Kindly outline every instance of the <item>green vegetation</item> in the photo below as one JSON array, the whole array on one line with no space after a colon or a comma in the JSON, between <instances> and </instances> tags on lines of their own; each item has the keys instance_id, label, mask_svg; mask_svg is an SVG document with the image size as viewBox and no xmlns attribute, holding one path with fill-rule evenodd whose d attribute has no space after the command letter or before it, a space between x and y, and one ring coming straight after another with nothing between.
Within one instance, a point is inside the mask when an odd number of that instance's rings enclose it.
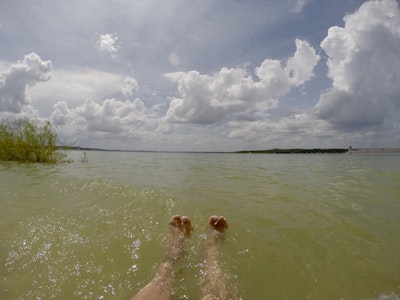
<instances>
[{"instance_id":1,"label":"green vegetation","mask_svg":"<svg viewBox=\"0 0 400 300\"><path fill-rule=\"evenodd\" d=\"M297 149L280 149L260 150L241 151L235 152L238 153L248 153L261 154L265 153L270 154L296 154L323 153L344 153L348 152L348 149L337 148L323 149L313 148L315 149L299 149L295 148Z\"/></svg>"},{"instance_id":2,"label":"green vegetation","mask_svg":"<svg viewBox=\"0 0 400 300\"><path fill-rule=\"evenodd\" d=\"M0 161L43 162L58 162L63 161L66 156L65 152L59 151L57 144L57 134L49 121L42 122L24 119L11 122L3 122L0 125Z\"/></svg>"}]
</instances>

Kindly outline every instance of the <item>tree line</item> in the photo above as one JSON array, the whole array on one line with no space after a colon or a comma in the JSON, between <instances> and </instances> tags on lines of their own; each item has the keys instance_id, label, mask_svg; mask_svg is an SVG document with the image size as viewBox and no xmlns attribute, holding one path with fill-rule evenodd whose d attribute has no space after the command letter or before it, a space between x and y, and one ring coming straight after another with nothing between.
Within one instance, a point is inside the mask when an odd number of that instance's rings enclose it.
<instances>
[{"instance_id":1,"label":"tree line","mask_svg":"<svg viewBox=\"0 0 400 300\"><path fill-rule=\"evenodd\" d=\"M276 149L263 150L259 150L239 151L235 152L238 153L248 153L261 154L265 153L270 154L300 154L325 153L329 154L330 153L344 153L348 152L348 149L340 148L335 148L323 149L319 148L309 149L293 148L295 149L284 149L274 148Z\"/></svg>"}]
</instances>

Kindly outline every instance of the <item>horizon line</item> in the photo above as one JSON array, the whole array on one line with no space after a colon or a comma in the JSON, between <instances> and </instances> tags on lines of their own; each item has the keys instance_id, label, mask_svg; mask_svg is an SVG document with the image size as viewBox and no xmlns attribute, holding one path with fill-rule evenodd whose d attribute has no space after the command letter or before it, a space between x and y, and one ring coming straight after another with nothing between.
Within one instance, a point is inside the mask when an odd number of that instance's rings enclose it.
<instances>
[{"instance_id":1,"label":"horizon line","mask_svg":"<svg viewBox=\"0 0 400 300\"><path fill-rule=\"evenodd\" d=\"M59 148L69 150L97 151L122 152L132 152L155 153L208 153L212 154L217 153L240 153L238 154L247 153L279 153L280 151L290 153L291 150L293 154L297 151L298 153L305 152L317 152L319 151L328 153L330 151L336 151L339 153L355 153L365 151L371 153L382 153L386 152L393 153L400 153L400 147L375 147L355 148L351 147L347 148L277 148L254 150L245 150L223 151L205 151L171 150L145 150L135 149L137 150L129 149L108 149L92 147L70 146L58 146Z\"/></svg>"}]
</instances>

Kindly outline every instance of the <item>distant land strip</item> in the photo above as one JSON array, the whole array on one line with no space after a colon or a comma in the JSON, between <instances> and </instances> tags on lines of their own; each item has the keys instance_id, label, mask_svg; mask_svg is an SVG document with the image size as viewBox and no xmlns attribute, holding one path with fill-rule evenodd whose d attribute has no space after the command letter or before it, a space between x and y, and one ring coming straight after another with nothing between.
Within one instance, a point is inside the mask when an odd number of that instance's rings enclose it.
<instances>
[{"instance_id":1,"label":"distant land strip","mask_svg":"<svg viewBox=\"0 0 400 300\"><path fill-rule=\"evenodd\" d=\"M281 149L277 148L279 149L261 150L238 151L234 153L245 153L264 154L262 153L271 154L310 154L314 153L337 154L343 153L354 154L400 154L400 148L335 148L323 149L319 148L309 149L297 149L299 148L291 149Z\"/></svg>"},{"instance_id":2,"label":"distant land strip","mask_svg":"<svg viewBox=\"0 0 400 300\"><path fill-rule=\"evenodd\" d=\"M326 154L333 153L347 153L350 149L338 148L322 149L318 148L310 149L301 149L297 148L293 149L284 149L274 148L276 149L265 150L261 150L237 151L234 153L242 153L263 154L302 154L323 153L328 153Z\"/></svg>"}]
</instances>

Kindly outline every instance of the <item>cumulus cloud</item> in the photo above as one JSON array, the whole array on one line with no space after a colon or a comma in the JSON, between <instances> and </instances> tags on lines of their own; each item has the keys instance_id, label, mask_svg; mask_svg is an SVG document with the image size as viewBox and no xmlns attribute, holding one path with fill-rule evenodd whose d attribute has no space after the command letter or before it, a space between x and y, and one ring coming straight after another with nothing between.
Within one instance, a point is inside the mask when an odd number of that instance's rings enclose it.
<instances>
[{"instance_id":1,"label":"cumulus cloud","mask_svg":"<svg viewBox=\"0 0 400 300\"><path fill-rule=\"evenodd\" d=\"M126 76L123 81L122 94L123 94L125 98L129 98L133 96L134 94L138 89L138 83L136 79L130 76Z\"/></svg>"},{"instance_id":2,"label":"cumulus cloud","mask_svg":"<svg viewBox=\"0 0 400 300\"><path fill-rule=\"evenodd\" d=\"M247 146L253 144L258 145L263 144L268 145L268 148L279 147L302 147L307 148L311 145L315 144L315 140L319 140L320 147L329 146L336 133L331 129L327 123L321 120L315 120L310 114L299 112L276 120L266 119L253 122L242 123L237 121L229 121L230 131L228 137L245 141ZM323 144L323 140L327 140L327 144Z\"/></svg>"},{"instance_id":3,"label":"cumulus cloud","mask_svg":"<svg viewBox=\"0 0 400 300\"><path fill-rule=\"evenodd\" d=\"M264 108L271 108L276 107L278 99L289 92L293 87L301 85L314 76L313 70L320 58L312 47L305 41L296 38L296 53L287 60L285 64L278 60L266 59L255 71L256 81L244 68L223 68L217 73L213 75L203 75L196 71L171 73L163 75L178 84L178 96L172 98L169 109L166 115L166 121L173 123L198 123L202 124L219 122L230 115L247 113L261 103Z\"/></svg>"},{"instance_id":4,"label":"cumulus cloud","mask_svg":"<svg viewBox=\"0 0 400 300\"><path fill-rule=\"evenodd\" d=\"M382 125L394 109L400 109L400 11L396 0L367 1L354 13L344 17L345 27L331 27L326 38L321 42L321 46L329 57L327 63L329 70L328 75L332 80L332 87L321 95L318 103L315 108L315 112L318 117L338 126L349 128Z\"/></svg>"},{"instance_id":5,"label":"cumulus cloud","mask_svg":"<svg viewBox=\"0 0 400 300\"><path fill-rule=\"evenodd\" d=\"M51 119L55 125L67 125L76 122L80 125L84 124L88 128L92 130L98 131L117 132L122 130L123 125L128 124L140 123L144 120L146 116L145 112L146 108L144 104L140 99L136 99L133 101L122 101L115 99L108 99L100 103L98 103L92 100L87 100L81 105L71 109L66 102L62 101L55 104Z\"/></svg>"},{"instance_id":6,"label":"cumulus cloud","mask_svg":"<svg viewBox=\"0 0 400 300\"><path fill-rule=\"evenodd\" d=\"M327 148L338 147L345 148L351 145L368 145L368 147L382 147L383 144L387 147L398 147L397 142L400 135L399 127L395 125L392 129L382 128L374 130L370 130L366 128L353 131L343 131L323 120L315 118L312 114L305 112L299 112L277 119L268 118L251 122L239 122L235 120L227 122L227 135L230 140L241 141L242 146L236 146L236 149L259 149L282 148L307 148L314 147ZM389 140L385 140L383 132L392 138Z\"/></svg>"},{"instance_id":7,"label":"cumulus cloud","mask_svg":"<svg viewBox=\"0 0 400 300\"><path fill-rule=\"evenodd\" d=\"M50 119L60 132L61 138L67 141L76 140L81 144L86 144L100 135L111 137L123 133L125 137L124 139L129 138L130 134L143 130L151 125L154 112L145 106L143 102L139 99L123 101L115 99L107 99L100 103L90 100L86 100L83 104L73 108L69 106L67 102L61 101L55 104Z\"/></svg>"},{"instance_id":8,"label":"cumulus cloud","mask_svg":"<svg viewBox=\"0 0 400 300\"><path fill-rule=\"evenodd\" d=\"M119 49L118 40L119 39L118 34L111 34L107 33L100 35L100 36L97 42L97 46L99 50L108 52L112 55L115 55Z\"/></svg>"},{"instance_id":9,"label":"cumulus cloud","mask_svg":"<svg viewBox=\"0 0 400 300\"><path fill-rule=\"evenodd\" d=\"M7 112L20 113L23 107L30 104L30 99L27 93L27 87L31 87L39 82L48 81L50 78L52 67L51 61L44 61L35 53L27 54L22 61L19 61L11 66L8 70L3 73L0 73L0 112Z\"/></svg>"},{"instance_id":10,"label":"cumulus cloud","mask_svg":"<svg viewBox=\"0 0 400 300\"><path fill-rule=\"evenodd\" d=\"M39 114L39 112L36 108L31 105L24 105L18 113L7 111L0 111L0 120L11 120L24 118L25 119L40 119Z\"/></svg>"}]
</instances>

